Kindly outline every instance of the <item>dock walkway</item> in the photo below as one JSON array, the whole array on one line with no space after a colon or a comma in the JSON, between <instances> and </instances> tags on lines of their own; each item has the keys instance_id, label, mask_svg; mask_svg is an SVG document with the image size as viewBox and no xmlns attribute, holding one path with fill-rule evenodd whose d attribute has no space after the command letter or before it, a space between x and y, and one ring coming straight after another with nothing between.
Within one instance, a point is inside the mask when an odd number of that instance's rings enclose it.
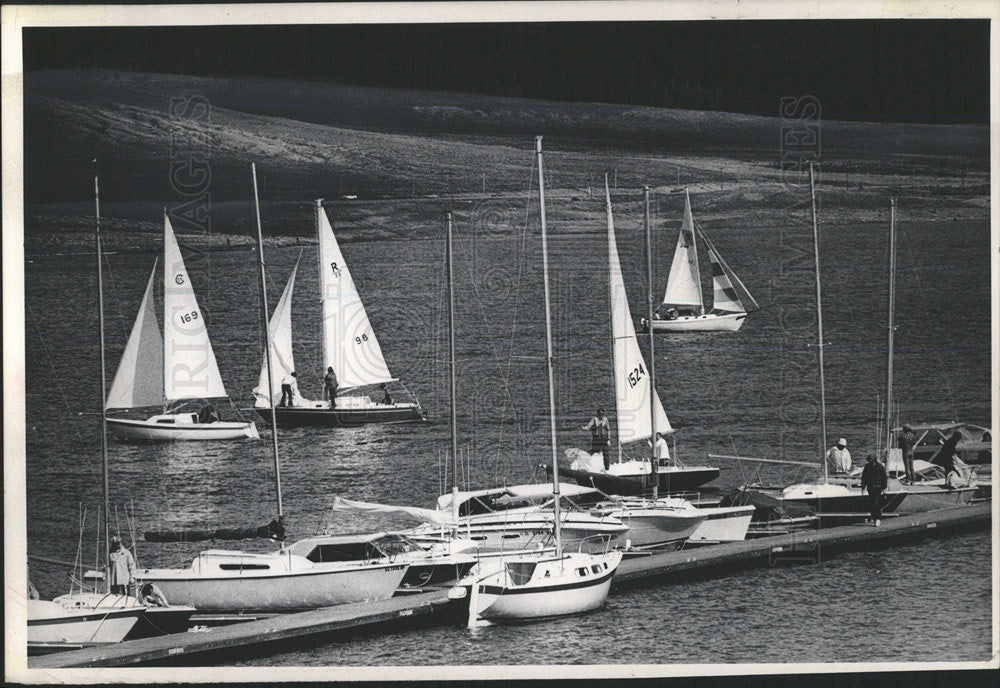
<instances>
[{"instance_id":1,"label":"dock walkway","mask_svg":"<svg viewBox=\"0 0 1000 688\"><path fill-rule=\"evenodd\" d=\"M887 519L879 527L863 524L811 531L639 557L623 561L613 581L613 591L641 584L656 584L693 577L720 577L740 568L791 564L818 563L834 553L884 547L955 532L990 529L992 506L985 503ZM448 602L446 590L441 589L418 594L396 597L386 601L345 605L274 617L206 630L125 642L117 645L69 651L29 659L29 668L111 667L132 666L165 659L202 654L389 622L394 620L443 612Z\"/></svg>"}]
</instances>

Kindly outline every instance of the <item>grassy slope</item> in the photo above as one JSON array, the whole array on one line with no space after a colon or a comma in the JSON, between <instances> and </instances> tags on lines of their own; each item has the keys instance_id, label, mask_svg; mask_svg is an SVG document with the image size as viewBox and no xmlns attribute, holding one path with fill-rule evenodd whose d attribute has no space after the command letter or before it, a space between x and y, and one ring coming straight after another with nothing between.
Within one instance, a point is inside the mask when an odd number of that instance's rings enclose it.
<instances>
[{"instance_id":1,"label":"grassy slope","mask_svg":"<svg viewBox=\"0 0 1000 688\"><path fill-rule=\"evenodd\" d=\"M113 230L159 232L161 207L174 208L186 198L170 181L170 167L190 154L209 161L212 232L245 233L252 220L249 162L257 162L268 232L307 236L311 233L310 198L357 195L361 200L335 204L334 225L354 227L353 238L413 234L438 221L447 197L456 194L476 208L487 202L500 212L524 214L523 192L531 185L533 135L546 134L548 185L564 191L566 219L589 217L597 207L585 190L607 171L617 170L618 187L692 185L700 219L738 217L750 226L773 223L775 213L797 213L802 200L801 176L788 185L780 170L782 121L777 118L599 104L575 104L287 81L125 73L50 71L26 75L26 190L29 250L56 250L67 241L62 229L89 227L91 158L101 158L102 198ZM827 217L865 221L881 217L887 194L897 195L910 208L932 218L986 218L988 213L988 128L984 127L821 122L822 200ZM211 112L199 120L171 115L171 99L204 97ZM488 201L480 197L485 174Z\"/></svg>"}]
</instances>

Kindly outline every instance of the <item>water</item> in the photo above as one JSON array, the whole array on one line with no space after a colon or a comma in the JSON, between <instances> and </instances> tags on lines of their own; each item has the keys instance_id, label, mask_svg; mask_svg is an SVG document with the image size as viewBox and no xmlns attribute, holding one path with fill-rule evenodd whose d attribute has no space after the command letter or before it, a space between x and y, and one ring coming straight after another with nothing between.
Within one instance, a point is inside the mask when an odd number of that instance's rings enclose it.
<instances>
[{"instance_id":1,"label":"water","mask_svg":"<svg viewBox=\"0 0 1000 688\"><path fill-rule=\"evenodd\" d=\"M986 659L989 655L990 541L984 533L838 558L815 565L745 572L720 580L648 588L612 596L604 609L590 615L511 629L423 629L262 658L254 663L291 665L631 663ZM676 451L683 460L705 462L706 452L814 460L820 446L810 234L797 223L763 230L714 229L713 240L765 309L751 316L740 333L657 338L657 387L678 437ZM426 506L451 484L443 466L449 431L443 242L414 240L345 243L344 250L391 369L421 401L432 423L326 431L302 429L280 433L284 503L289 534L295 539L329 527L342 532L397 527L408 523L329 511L334 496ZM491 225L473 212L457 214L456 264L460 480L472 488L542 479L540 465L550 460L537 224L526 239L506 216ZM95 265L88 257L60 256L25 265L27 380L27 534L30 553L65 560L76 557L82 509L86 509L82 556L88 567L98 559L93 535L100 497L97 347ZM983 421L990 416L988 227L987 223L901 223L897 312L896 389L903 419ZM276 513L269 441L133 446L110 440L110 482L118 529L128 531L127 509L140 529L262 525ZM884 390L885 227L868 225L824 227L824 303L829 441L845 436L857 462L875 444L876 395ZM588 441L579 427L598 405L614 409L608 338L606 249L600 204L595 200L584 222L551 214L559 451ZM240 407L248 407L260 360L255 255L245 250L185 255L229 393ZM106 280L108 379L112 377L153 262L152 254L110 256ZM315 247L304 247L293 311L297 365L305 395L319 397ZM635 319L645 311L640 209L631 203L616 213L622 262ZM145 543L139 538L140 565L184 565L199 549L198 545ZM300 249L268 249L271 304L275 303ZM30 573L45 598L68 590L65 570L38 563ZM657 235L656 292L663 286L677 221L669 217L674 231ZM740 484L752 468L722 463L721 487Z\"/></svg>"}]
</instances>

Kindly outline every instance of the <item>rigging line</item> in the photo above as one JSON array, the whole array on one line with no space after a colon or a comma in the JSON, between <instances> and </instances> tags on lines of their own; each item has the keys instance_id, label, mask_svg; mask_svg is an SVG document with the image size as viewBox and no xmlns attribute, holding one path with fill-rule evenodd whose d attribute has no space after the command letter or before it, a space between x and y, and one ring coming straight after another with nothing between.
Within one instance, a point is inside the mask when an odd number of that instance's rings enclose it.
<instances>
[{"instance_id":1,"label":"rigging line","mask_svg":"<svg viewBox=\"0 0 1000 688\"><path fill-rule=\"evenodd\" d=\"M905 231L897 222L897 236L898 234L897 247L901 244L906 246L907 253L910 259L910 266L913 273L919 294L919 301L922 305L925 322L933 322L929 311L924 293L919 277L911 245L905 239ZM958 417L958 410L955 401L955 396L947 375L942 374L944 385L947 391L947 401L952 407L953 414ZM943 371L945 366L940 347L934 347L935 353L938 359L940 365L939 369Z\"/></svg>"},{"instance_id":2,"label":"rigging line","mask_svg":"<svg viewBox=\"0 0 1000 688\"><path fill-rule=\"evenodd\" d=\"M106 265L107 274L110 280L118 317L119 324L121 332L126 339L128 336L128 327L127 322L121 309L121 305L122 301L117 290L117 286L111 266L110 256L105 252L102 257Z\"/></svg>"},{"instance_id":3,"label":"rigging line","mask_svg":"<svg viewBox=\"0 0 1000 688\"><path fill-rule=\"evenodd\" d=\"M28 312L28 317L35 329L43 351L43 357L48 361L55 380L59 395L66 409L66 417L72 421L71 425L76 433L79 440L83 443L84 439L77 422L79 418L73 412L69 404L68 397L60 381L60 376L55 366L54 359L45 344L45 339L30 304L26 302L25 306ZM83 454L92 465L94 463L87 453Z\"/></svg>"}]
</instances>

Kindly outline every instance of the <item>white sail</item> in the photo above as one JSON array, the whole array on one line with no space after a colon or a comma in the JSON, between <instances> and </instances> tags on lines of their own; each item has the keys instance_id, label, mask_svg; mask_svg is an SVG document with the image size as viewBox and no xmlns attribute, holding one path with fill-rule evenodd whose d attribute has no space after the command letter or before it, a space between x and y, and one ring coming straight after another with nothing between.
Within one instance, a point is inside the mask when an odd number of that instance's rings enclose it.
<instances>
[{"instance_id":1,"label":"white sail","mask_svg":"<svg viewBox=\"0 0 1000 688\"><path fill-rule=\"evenodd\" d=\"M280 399L282 379L295 370L292 344L291 303L298 266L297 261L271 318L269 324L272 357L271 362L271 392L276 398L268 400L267 362L266 355L262 357L262 363L258 385L253 391L255 398L255 408L269 408L277 403Z\"/></svg>"},{"instance_id":2,"label":"white sail","mask_svg":"<svg viewBox=\"0 0 1000 688\"><path fill-rule=\"evenodd\" d=\"M647 439L652 435L650 406L652 397L656 422L656 432L667 433L672 430L659 398L651 387L649 372L639 347L626 294L616 242L609 190L606 185L609 269L609 291L611 303L611 311L618 432L620 444Z\"/></svg>"},{"instance_id":3,"label":"white sail","mask_svg":"<svg viewBox=\"0 0 1000 688\"><path fill-rule=\"evenodd\" d=\"M663 300L664 305L681 306L695 306L703 309L703 301L698 264L695 231L688 192L685 188L685 205L683 218Z\"/></svg>"},{"instance_id":4,"label":"white sail","mask_svg":"<svg viewBox=\"0 0 1000 688\"><path fill-rule=\"evenodd\" d=\"M326 214L318 202L316 209L319 244L320 293L322 304L323 332L323 371L332 366L337 376L341 389L393 381L366 312Z\"/></svg>"},{"instance_id":5,"label":"white sail","mask_svg":"<svg viewBox=\"0 0 1000 688\"><path fill-rule=\"evenodd\" d=\"M227 396L208 335L205 321L192 288L169 218L164 215L164 361L163 365L164 395L165 400L174 400L223 397Z\"/></svg>"},{"instance_id":6,"label":"white sail","mask_svg":"<svg viewBox=\"0 0 1000 688\"><path fill-rule=\"evenodd\" d=\"M106 404L107 409L137 408L162 405L163 401L163 344L156 318L153 291L157 264L153 268L132 329L109 392Z\"/></svg>"}]
</instances>

